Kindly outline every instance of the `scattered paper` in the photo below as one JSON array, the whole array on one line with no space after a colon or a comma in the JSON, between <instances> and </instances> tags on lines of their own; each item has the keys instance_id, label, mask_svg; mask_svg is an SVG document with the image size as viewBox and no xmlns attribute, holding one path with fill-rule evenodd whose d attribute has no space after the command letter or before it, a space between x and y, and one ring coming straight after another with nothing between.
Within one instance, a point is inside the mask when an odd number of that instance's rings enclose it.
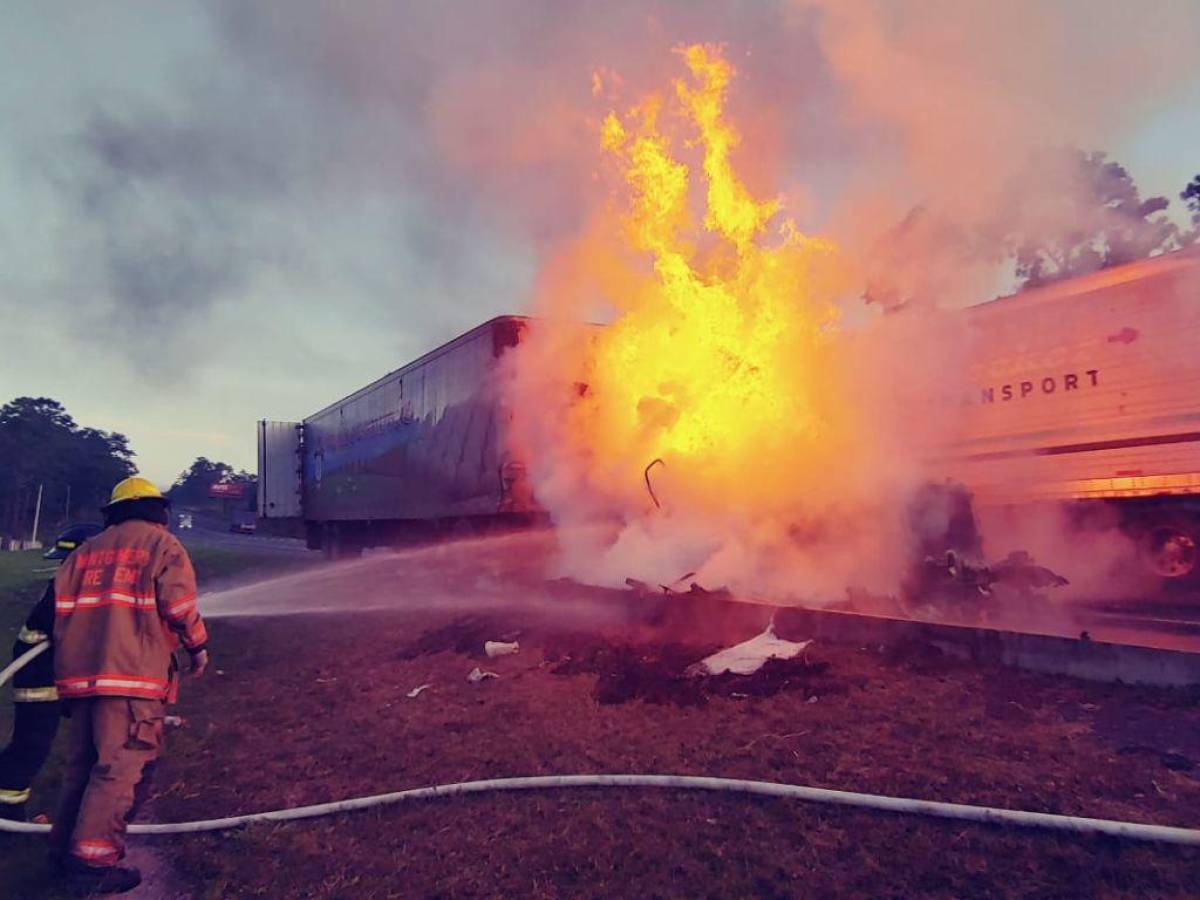
<instances>
[{"instance_id":1,"label":"scattered paper","mask_svg":"<svg viewBox=\"0 0 1200 900\"><path fill-rule=\"evenodd\" d=\"M481 670L477 667L471 671L467 677L468 682L473 683L478 683L488 679L500 678L498 674L493 672Z\"/></svg>"},{"instance_id":2,"label":"scattered paper","mask_svg":"<svg viewBox=\"0 0 1200 900\"><path fill-rule=\"evenodd\" d=\"M810 645L813 641L793 642L778 638L773 631L773 625L769 625L766 631L751 639L718 652L702 660L690 670L693 674L717 675L727 672L742 675L750 675L757 671L770 659L791 659L798 655Z\"/></svg>"},{"instance_id":3,"label":"scattered paper","mask_svg":"<svg viewBox=\"0 0 1200 900\"><path fill-rule=\"evenodd\" d=\"M411 698L416 698L424 691L432 687L432 683L424 683L406 693L406 697Z\"/></svg>"},{"instance_id":4,"label":"scattered paper","mask_svg":"<svg viewBox=\"0 0 1200 900\"><path fill-rule=\"evenodd\" d=\"M484 645L485 654L490 658L494 658L514 654L519 651L519 642L513 642L487 641Z\"/></svg>"}]
</instances>

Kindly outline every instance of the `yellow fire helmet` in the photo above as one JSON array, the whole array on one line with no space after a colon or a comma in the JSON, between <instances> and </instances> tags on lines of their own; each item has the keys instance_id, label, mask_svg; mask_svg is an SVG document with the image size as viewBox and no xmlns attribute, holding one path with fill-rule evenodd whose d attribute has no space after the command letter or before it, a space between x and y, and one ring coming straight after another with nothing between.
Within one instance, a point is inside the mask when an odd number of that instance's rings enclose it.
<instances>
[{"instance_id":1,"label":"yellow fire helmet","mask_svg":"<svg viewBox=\"0 0 1200 900\"><path fill-rule=\"evenodd\" d=\"M132 476L121 481L113 488L109 502L105 508L125 501L148 498L166 500L158 489L150 480L138 476Z\"/></svg>"}]
</instances>

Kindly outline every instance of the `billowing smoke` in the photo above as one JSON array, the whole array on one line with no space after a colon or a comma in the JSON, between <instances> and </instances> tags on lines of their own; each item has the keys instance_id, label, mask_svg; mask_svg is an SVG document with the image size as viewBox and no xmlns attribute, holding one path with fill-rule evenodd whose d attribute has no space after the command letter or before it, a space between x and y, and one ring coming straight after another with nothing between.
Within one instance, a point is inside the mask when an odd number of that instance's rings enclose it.
<instances>
[{"instance_id":1,"label":"billowing smoke","mask_svg":"<svg viewBox=\"0 0 1200 900\"><path fill-rule=\"evenodd\" d=\"M1070 583L1048 597L1050 603L1070 605L1075 601L1120 600L1147 596L1157 590L1157 580L1141 562L1136 544L1122 531L1115 510L1103 507L1090 507L1086 518L1072 514L1070 507L1044 502L1019 508L984 507L979 510L980 527L986 538L986 550L992 559L1001 559L1011 553L1023 551L1052 567Z\"/></svg>"},{"instance_id":2,"label":"billowing smoke","mask_svg":"<svg viewBox=\"0 0 1200 900\"><path fill-rule=\"evenodd\" d=\"M833 243L803 235L778 199L755 197L733 162L743 139L725 111L734 70L716 46L694 45L674 52L685 74L666 92L631 98L627 115L608 114L602 127L603 145L615 168L614 214L599 213L590 230L562 256L544 286L546 320L535 327L516 364L517 427L540 500L569 527L563 538L570 573L591 581L620 585L626 578L671 585L687 574L704 584L777 597L829 600L849 585L878 589L895 584L905 560L904 500L920 476L918 456L946 437L938 380L955 371L964 325L928 309L918 318L871 322L849 334L839 327L837 304L855 278ZM564 320L586 314L595 300L606 300L614 314L604 329L566 328Z\"/></svg>"},{"instance_id":3,"label":"billowing smoke","mask_svg":"<svg viewBox=\"0 0 1200 900\"><path fill-rule=\"evenodd\" d=\"M180 368L178 350L195 350L200 342L190 341L215 301L243 287L256 267L282 251L276 244L252 237L264 201L280 202L287 196L287 174L269 155L241 142L232 134L214 129L211 119L200 123L179 122L160 112L143 110L123 115L96 109L54 166L53 176L70 200L74 225L64 235L65 252L78 279L91 287L90 302L67 320L84 335L100 335L130 351L138 367L153 370L157 376Z\"/></svg>"},{"instance_id":4,"label":"billowing smoke","mask_svg":"<svg viewBox=\"0 0 1200 900\"><path fill-rule=\"evenodd\" d=\"M1144 92L1167 89L1158 72L1140 78L1141 46L1129 47L1130 33L1097 33L1081 58L1066 58L1057 44L1024 41L1022 24L1045 15L1051 33L1065 32L1071 20L1068 7L996 11L967 3L906 19L888 4L822 6L807 23L819 36L824 59L850 96L830 118L833 131L878 140L879 154L864 141L862 161L878 163L850 173L845 192L829 199L824 225L844 243L839 260L866 295L892 311L916 301L912 314L863 320L854 312L821 324L820 306L858 298L814 271L798 272L789 299L796 317L818 323L819 340L775 334L795 359L766 374L754 363L755 320L780 324L762 285L752 287L738 310L741 343L733 353L707 337L728 323L709 320L693 331L681 306L724 302L708 288L742 280L721 253L744 256L740 238L714 220L711 144L701 119L684 147L706 144L705 151L637 165L636 156L661 150L657 130L616 180L601 167L600 181L633 186L632 197L610 194L625 218L604 207L543 270L539 310L548 324L535 328L517 375L517 405L539 496L563 525L593 524L564 538L564 570L589 580L618 585L627 577L662 585L689 579L760 595L820 601L837 597L846 586L893 590L913 557L904 509L941 443L958 437L972 335L950 310L1001 286L999 265L1013 231L1029 242L1081 226L1087 198L1070 196L1078 186L1054 166L1030 167L1048 143L1088 139L1127 124ZM710 199L703 227L686 235L700 260L702 288L682 297L651 220L676 216L667 173L648 191L655 166L705 172ZM777 395L787 422L736 416L705 421L707 448L679 442L690 415L704 419L711 394L752 368L757 389ZM1036 519L1031 541L1057 562L1101 545L1126 558L1132 547L1112 529L1067 541L1054 517ZM751 185L780 178L782 158L802 172L807 159L732 136L732 157ZM1074 99L1061 82L1093 76L1127 59L1133 71L1115 90L1131 98L1121 109ZM602 100L631 103L635 119L680 116L659 94L643 99L605 90L614 74L601 72L594 84ZM570 331L564 323L592 315L611 323L605 332ZM754 122L764 98L752 96L732 105ZM777 218L768 193L757 193L785 237L797 219ZM813 211L803 195L782 201L801 220ZM695 367L661 366L670 357L698 357ZM1031 101L1024 95L1045 79L1058 81ZM643 267L620 256L629 247L643 251ZM731 247L704 252L714 233ZM1176 24L1194 24L1194 17L1180 6ZM667 322L648 321L647 307L659 309ZM626 428L609 405L625 406ZM691 87L675 88L685 107ZM796 427L810 413L820 425ZM755 398L733 391L750 410ZM601 130L607 146L611 117Z\"/></svg>"},{"instance_id":5,"label":"billowing smoke","mask_svg":"<svg viewBox=\"0 0 1200 900\"><path fill-rule=\"evenodd\" d=\"M465 307L473 285L513 292L512 280L491 274L506 259L544 261L587 226L606 193L597 174L596 131L605 100L672 77L671 46L722 43L740 72L733 103L744 139L737 156L750 188L760 195L782 193L802 230L831 235L851 257L862 256L918 205L954 231L987 221L1032 151L1048 146L1103 148L1189 86L1200 12L1186 0L1126 8L1069 1L1016 3L781 0L616 2L578 8L547 0L417 5L370 1L332 6L312 0L256 5L220 0L176 20L203 39L177 57L154 91L95 90L66 115L52 142L26 149L68 199L63 256L104 307L96 321L144 311L163 322L235 298L262 278L297 271L302 282L341 271L354 289L440 291ZM994 280L940 245L925 255L961 275L930 277L938 289L991 287ZM366 261L344 246L343 232L370 229L382 239L359 238ZM1050 175L1041 186L1028 179L1021 191L1062 186ZM423 310L440 322L451 318L438 303Z\"/></svg>"},{"instance_id":6,"label":"billowing smoke","mask_svg":"<svg viewBox=\"0 0 1200 900\"><path fill-rule=\"evenodd\" d=\"M1200 8L1185 2L1097 9L1093 4L1028 0L999 4L976 0L911 4L881 0L817 3L820 44L844 99L838 110L841 121L856 132L856 163L836 206L830 230L847 246L866 250L884 229L901 221L914 206L923 206L935 222L960 230L1001 235L1017 226L1053 234L1067 227L1087 228L1078 218L1083 204L1073 194L1086 186L1071 183L1060 168L1046 164L1046 149L1074 146L1102 150L1186 92L1197 78L1192 44L1200 37ZM1047 197L1057 198L1058 217L1045 213L1037 223L1016 220L1030 204L1045 210ZM978 282L963 281L964 289L978 288Z\"/></svg>"}]
</instances>

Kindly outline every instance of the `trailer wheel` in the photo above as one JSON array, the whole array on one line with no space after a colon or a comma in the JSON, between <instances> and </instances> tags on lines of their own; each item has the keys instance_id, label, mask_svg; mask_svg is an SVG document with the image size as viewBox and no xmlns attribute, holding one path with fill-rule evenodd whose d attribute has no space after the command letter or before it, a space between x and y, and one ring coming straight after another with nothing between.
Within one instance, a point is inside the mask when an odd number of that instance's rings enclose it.
<instances>
[{"instance_id":1,"label":"trailer wheel","mask_svg":"<svg viewBox=\"0 0 1200 900\"><path fill-rule=\"evenodd\" d=\"M476 524L472 517L464 516L448 521L446 535L449 539L454 541L463 540L475 537L477 534Z\"/></svg>"},{"instance_id":2,"label":"trailer wheel","mask_svg":"<svg viewBox=\"0 0 1200 900\"><path fill-rule=\"evenodd\" d=\"M322 536L321 548L326 559L332 561L342 559L361 557L364 547L361 537L352 528L335 523L326 523Z\"/></svg>"},{"instance_id":3,"label":"trailer wheel","mask_svg":"<svg viewBox=\"0 0 1200 900\"><path fill-rule=\"evenodd\" d=\"M305 529L305 540L306 548L311 551L319 551L323 549L322 530L320 523L307 521L304 523Z\"/></svg>"},{"instance_id":4,"label":"trailer wheel","mask_svg":"<svg viewBox=\"0 0 1200 900\"><path fill-rule=\"evenodd\" d=\"M320 548L325 559L329 561L334 561L339 558L338 536L335 527L327 522L322 529Z\"/></svg>"},{"instance_id":5,"label":"trailer wheel","mask_svg":"<svg viewBox=\"0 0 1200 900\"><path fill-rule=\"evenodd\" d=\"M1163 578L1175 581L1193 577L1200 573L1200 551L1196 523L1183 519L1170 518L1153 523L1143 534L1141 550L1143 559L1153 572Z\"/></svg>"}]
</instances>

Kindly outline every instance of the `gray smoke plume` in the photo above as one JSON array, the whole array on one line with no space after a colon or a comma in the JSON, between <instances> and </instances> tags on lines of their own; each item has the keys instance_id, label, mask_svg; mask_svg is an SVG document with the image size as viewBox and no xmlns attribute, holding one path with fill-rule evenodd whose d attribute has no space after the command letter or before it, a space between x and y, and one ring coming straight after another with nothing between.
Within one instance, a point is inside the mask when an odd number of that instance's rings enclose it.
<instances>
[{"instance_id":1,"label":"gray smoke plume","mask_svg":"<svg viewBox=\"0 0 1200 900\"><path fill-rule=\"evenodd\" d=\"M1128 14L1071 2L905 4L875 0L844 2L618 2L584 7L541 0L463 4L270 2L255 4L218 0L194 8L197 48L171 59L164 83L138 97L83 89L73 122L37 151L69 209L61 250L79 292L88 295L87 331L134 314L163 341L187 342L214 306L238 302L264 276L326 281L332 291L412 292L410 311L430 316L439 331L470 323L446 303L477 309L479 289L517 288L545 250L578 231L605 197L596 180L595 121L615 99L672 73L672 47L694 42L721 42L740 71L733 110L746 136L738 155L754 189L784 192L801 227L831 231L852 251L864 250L918 202L956 227L989 206L989 194L1032 146L1055 141L1097 141L1152 108L1145 95L1184 81L1194 65L1184 51L1197 26L1194 6L1169 2ZM518 291L501 303L513 309L527 302ZM375 300L385 322L394 296ZM947 277L918 278L944 287Z\"/></svg>"},{"instance_id":2,"label":"gray smoke plume","mask_svg":"<svg viewBox=\"0 0 1200 900\"><path fill-rule=\"evenodd\" d=\"M904 285L955 305L997 289L993 262L961 257L945 243L977 226L1030 153L1046 145L1108 150L1196 87L1200 8L1190 0L1123 6L1075 0L620 0L596 5L529 0L410 4L376 0L336 4L306 0L183 0L174 4L90 4L67 15L49 4L13 5L0 32L0 182L7 200L0 222L0 276L6 328L48 360L85 354L111 396L174 375L196 393L192 408L163 400L170 412L231 436L258 414L297 416L496 313L529 311L547 265L611 201L596 143L599 118L677 75L676 46L718 42L739 71L728 107L744 136L734 160L756 195L781 195L802 231L832 236L855 263L918 205L935 225L911 233L916 252L902 252ZM9 362L21 379L37 359ZM1033 180L1023 190L1058 189Z\"/></svg>"}]
</instances>

